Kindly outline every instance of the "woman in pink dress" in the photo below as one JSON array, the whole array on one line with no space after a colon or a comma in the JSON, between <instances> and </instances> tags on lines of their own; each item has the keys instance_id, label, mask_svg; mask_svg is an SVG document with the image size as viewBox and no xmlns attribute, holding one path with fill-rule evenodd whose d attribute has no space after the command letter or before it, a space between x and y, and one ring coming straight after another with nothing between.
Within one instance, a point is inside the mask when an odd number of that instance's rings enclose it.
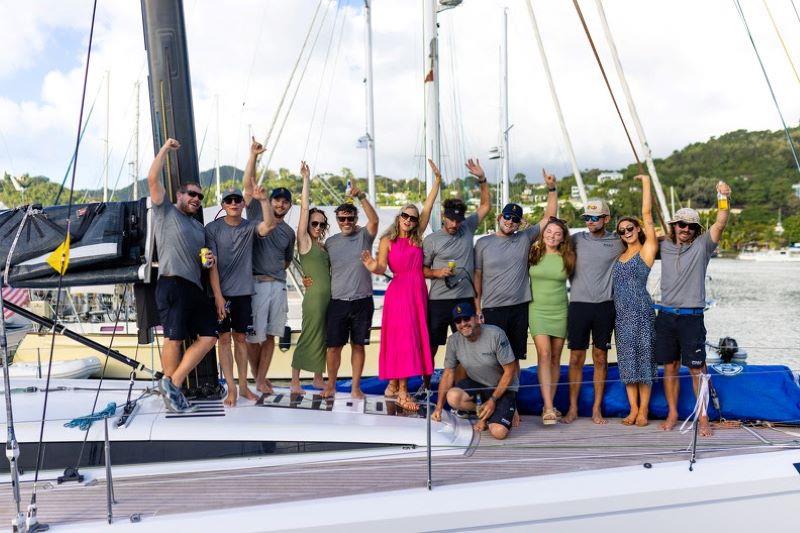
<instances>
[{"instance_id":1,"label":"woman in pink dress","mask_svg":"<svg viewBox=\"0 0 800 533\"><path fill-rule=\"evenodd\" d=\"M441 177L439 170L433 162L428 160L436 178L424 204L421 216L415 204L408 204L400 210L393 223L381 237L377 258L373 258L369 251L363 252L362 259L367 269L376 274L383 274L389 267L393 277L387 288L384 299L379 362L379 379L390 381L385 393L389 397L397 396L397 406L407 410L415 411L419 408L409 394L407 382L409 377L432 374L433 370L429 344L427 322L427 288L423 274L422 236L428 224L432 207L440 187Z\"/></svg>"}]
</instances>

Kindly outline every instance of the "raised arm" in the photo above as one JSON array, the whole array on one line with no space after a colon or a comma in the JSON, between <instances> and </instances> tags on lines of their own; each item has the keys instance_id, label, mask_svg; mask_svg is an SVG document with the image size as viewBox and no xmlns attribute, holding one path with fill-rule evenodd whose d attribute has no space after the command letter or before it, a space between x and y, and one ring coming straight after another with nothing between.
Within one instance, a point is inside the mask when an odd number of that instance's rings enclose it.
<instances>
[{"instance_id":1,"label":"raised arm","mask_svg":"<svg viewBox=\"0 0 800 533\"><path fill-rule=\"evenodd\" d=\"M430 159L427 160L435 176L433 185L430 190L424 203L419 222L419 233L422 234L426 229L429 222L432 209L439 192L441 184L441 174L436 164Z\"/></svg>"},{"instance_id":2,"label":"raised arm","mask_svg":"<svg viewBox=\"0 0 800 533\"><path fill-rule=\"evenodd\" d=\"M251 137L251 145L248 158L243 177L243 192L245 204L246 206L253 197L254 189L256 185L256 165L258 157L266 150L261 143L257 142L254 137Z\"/></svg>"},{"instance_id":3,"label":"raised arm","mask_svg":"<svg viewBox=\"0 0 800 533\"><path fill-rule=\"evenodd\" d=\"M720 239L729 219L730 209L730 201L731 189L729 185L722 181L717 184L717 192L723 194L728 200L728 209L720 210L718 208L715 222L709 230L711 240L715 243L719 243Z\"/></svg>"},{"instance_id":4,"label":"raised arm","mask_svg":"<svg viewBox=\"0 0 800 533\"><path fill-rule=\"evenodd\" d=\"M148 173L147 179L151 200L154 205L161 205L164 200L166 193L161 177L161 173L165 162L170 152L175 152L180 148L180 144L175 139L168 138L156 155L152 163Z\"/></svg>"},{"instance_id":5,"label":"raised arm","mask_svg":"<svg viewBox=\"0 0 800 533\"><path fill-rule=\"evenodd\" d=\"M252 198L259 201L263 215L263 220L259 224L257 228L258 234L263 237L269 234L277 225L272 207L268 201L265 189L261 186L256 186L252 192Z\"/></svg>"},{"instance_id":6,"label":"raised arm","mask_svg":"<svg viewBox=\"0 0 800 533\"><path fill-rule=\"evenodd\" d=\"M478 224L480 224L490 211L491 207L490 193L487 179L477 157L475 160L471 159L467 160L466 166L470 173L476 177L480 185L480 203L476 212L478 216Z\"/></svg>"},{"instance_id":7,"label":"raised arm","mask_svg":"<svg viewBox=\"0 0 800 533\"><path fill-rule=\"evenodd\" d=\"M364 250L361 257L363 265L371 272L378 275L384 274L388 266L388 255L390 244L389 237L383 237L379 243L378 258L373 258L370 250Z\"/></svg>"},{"instance_id":8,"label":"raised arm","mask_svg":"<svg viewBox=\"0 0 800 533\"><path fill-rule=\"evenodd\" d=\"M297 231L297 236L298 250L300 254L305 254L311 249L312 243L311 239L308 233L310 184L310 171L306 161L301 161L301 167L300 172L302 179L301 206Z\"/></svg>"},{"instance_id":9,"label":"raised arm","mask_svg":"<svg viewBox=\"0 0 800 533\"><path fill-rule=\"evenodd\" d=\"M645 236L645 240L640 253L642 259L649 268L653 265L658 249L659 243L656 234L652 210L652 202L651 181L649 175L635 175L635 179L642 181L642 213L643 229Z\"/></svg>"},{"instance_id":10,"label":"raised arm","mask_svg":"<svg viewBox=\"0 0 800 533\"><path fill-rule=\"evenodd\" d=\"M357 186L353 185L351 187L350 196L359 200L364 211L368 221L365 227L368 233L373 237L377 234L379 222L379 218L374 208L369 201L366 194L359 190Z\"/></svg>"},{"instance_id":11,"label":"raised arm","mask_svg":"<svg viewBox=\"0 0 800 533\"><path fill-rule=\"evenodd\" d=\"M542 170L543 178L548 191L546 208L543 217L539 223L540 229L543 230L551 217L557 217L558 205L557 181L554 175L547 173L544 168Z\"/></svg>"}]
</instances>

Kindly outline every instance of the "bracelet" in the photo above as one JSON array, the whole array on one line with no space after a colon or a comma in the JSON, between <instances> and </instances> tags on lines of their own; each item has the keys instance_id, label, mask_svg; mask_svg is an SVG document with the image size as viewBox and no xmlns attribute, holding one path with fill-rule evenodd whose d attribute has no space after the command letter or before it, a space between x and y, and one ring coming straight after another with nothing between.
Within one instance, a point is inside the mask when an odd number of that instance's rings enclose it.
<instances>
[{"instance_id":1,"label":"bracelet","mask_svg":"<svg viewBox=\"0 0 800 533\"><path fill-rule=\"evenodd\" d=\"M483 184L487 182L487 178L483 177L485 178L481 179L480 178L477 180L479 184Z\"/></svg>"},{"instance_id":2,"label":"bracelet","mask_svg":"<svg viewBox=\"0 0 800 533\"><path fill-rule=\"evenodd\" d=\"M497 403L498 399L495 395L493 395L489 398L492 400L496 403Z\"/></svg>"},{"instance_id":3,"label":"bracelet","mask_svg":"<svg viewBox=\"0 0 800 533\"><path fill-rule=\"evenodd\" d=\"M367 196L365 192L359 192L361 193L357 194L357 199L358 197L359 201L363 201L366 197Z\"/></svg>"},{"instance_id":4,"label":"bracelet","mask_svg":"<svg viewBox=\"0 0 800 533\"><path fill-rule=\"evenodd\" d=\"M557 190L557 188L555 187L551 188L548 188L548 191L551 192L556 192Z\"/></svg>"}]
</instances>

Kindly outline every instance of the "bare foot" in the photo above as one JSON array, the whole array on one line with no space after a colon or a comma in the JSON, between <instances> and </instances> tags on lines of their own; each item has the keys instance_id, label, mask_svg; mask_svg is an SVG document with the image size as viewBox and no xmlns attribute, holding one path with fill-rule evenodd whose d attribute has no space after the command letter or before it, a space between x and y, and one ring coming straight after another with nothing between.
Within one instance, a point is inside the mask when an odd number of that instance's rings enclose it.
<instances>
[{"instance_id":1,"label":"bare foot","mask_svg":"<svg viewBox=\"0 0 800 533\"><path fill-rule=\"evenodd\" d=\"M325 385L325 386L320 394L322 398L333 398L335 394L335 386L331 384L332 385Z\"/></svg>"},{"instance_id":2,"label":"bare foot","mask_svg":"<svg viewBox=\"0 0 800 533\"><path fill-rule=\"evenodd\" d=\"M700 436L705 437L709 437L713 436L713 432L709 424L709 420L707 416L702 416L699 420L699 432Z\"/></svg>"},{"instance_id":3,"label":"bare foot","mask_svg":"<svg viewBox=\"0 0 800 533\"><path fill-rule=\"evenodd\" d=\"M235 388L231 388L223 401L224 405L230 407L234 407L237 402L237 392Z\"/></svg>"},{"instance_id":4,"label":"bare foot","mask_svg":"<svg viewBox=\"0 0 800 533\"><path fill-rule=\"evenodd\" d=\"M257 391L266 394L273 394L273 387L270 380L266 379L262 382L257 382L256 387Z\"/></svg>"},{"instance_id":5,"label":"bare foot","mask_svg":"<svg viewBox=\"0 0 800 533\"><path fill-rule=\"evenodd\" d=\"M313 387L316 389L323 389L325 385L324 381L321 375L315 375L314 379L312 383Z\"/></svg>"},{"instance_id":6,"label":"bare foot","mask_svg":"<svg viewBox=\"0 0 800 533\"><path fill-rule=\"evenodd\" d=\"M351 397L354 399L364 399L365 397L364 393L362 392L360 388L353 388L351 391Z\"/></svg>"},{"instance_id":7,"label":"bare foot","mask_svg":"<svg viewBox=\"0 0 800 533\"><path fill-rule=\"evenodd\" d=\"M665 431L669 431L673 430L677 422L677 413L669 413L665 421L660 424L660 428Z\"/></svg>"},{"instance_id":8,"label":"bare foot","mask_svg":"<svg viewBox=\"0 0 800 533\"><path fill-rule=\"evenodd\" d=\"M577 408L574 408L570 407L567 412L562 418L562 422L566 424L569 424L576 420L578 416L577 412Z\"/></svg>"},{"instance_id":9,"label":"bare foot","mask_svg":"<svg viewBox=\"0 0 800 533\"><path fill-rule=\"evenodd\" d=\"M639 427L644 427L649 425L649 421L648 418L647 413L639 413L639 415L637 416L635 424Z\"/></svg>"},{"instance_id":10,"label":"bare foot","mask_svg":"<svg viewBox=\"0 0 800 533\"><path fill-rule=\"evenodd\" d=\"M258 396L252 392L249 388L250 387L243 387L245 388L240 387L239 390L239 395L244 398L248 400L254 401L258 400Z\"/></svg>"},{"instance_id":11,"label":"bare foot","mask_svg":"<svg viewBox=\"0 0 800 533\"><path fill-rule=\"evenodd\" d=\"M512 418L512 427L515 428L519 427L521 424L521 419L519 413L515 410L514 414Z\"/></svg>"},{"instance_id":12,"label":"bare foot","mask_svg":"<svg viewBox=\"0 0 800 533\"><path fill-rule=\"evenodd\" d=\"M600 425L603 425L608 423L606 419L604 418L599 410L594 410L592 415L592 419L593 423Z\"/></svg>"},{"instance_id":13,"label":"bare foot","mask_svg":"<svg viewBox=\"0 0 800 533\"><path fill-rule=\"evenodd\" d=\"M631 410L629 414L629 415L622 419L621 423L626 426L630 426L634 424L637 418L638 412L635 410Z\"/></svg>"},{"instance_id":14,"label":"bare foot","mask_svg":"<svg viewBox=\"0 0 800 533\"><path fill-rule=\"evenodd\" d=\"M301 394L304 392L299 382L292 382L290 388L290 393L293 394Z\"/></svg>"}]
</instances>

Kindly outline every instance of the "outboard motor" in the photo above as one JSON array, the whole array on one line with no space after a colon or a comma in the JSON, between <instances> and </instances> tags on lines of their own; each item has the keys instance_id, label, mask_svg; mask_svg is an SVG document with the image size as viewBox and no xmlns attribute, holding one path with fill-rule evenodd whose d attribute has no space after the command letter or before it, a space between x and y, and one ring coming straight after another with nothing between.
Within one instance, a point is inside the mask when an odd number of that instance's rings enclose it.
<instances>
[{"instance_id":1,"label":"outboard motor","mask_svg":"<svg viewBox=\"0 0 800 533\"><path fill-rule=\"evenodd\" d=\"M724 337L719 340L717 351L723 363L731 363L739 350L737 341L731 337Z\"/></svg>"}]
</instances>

